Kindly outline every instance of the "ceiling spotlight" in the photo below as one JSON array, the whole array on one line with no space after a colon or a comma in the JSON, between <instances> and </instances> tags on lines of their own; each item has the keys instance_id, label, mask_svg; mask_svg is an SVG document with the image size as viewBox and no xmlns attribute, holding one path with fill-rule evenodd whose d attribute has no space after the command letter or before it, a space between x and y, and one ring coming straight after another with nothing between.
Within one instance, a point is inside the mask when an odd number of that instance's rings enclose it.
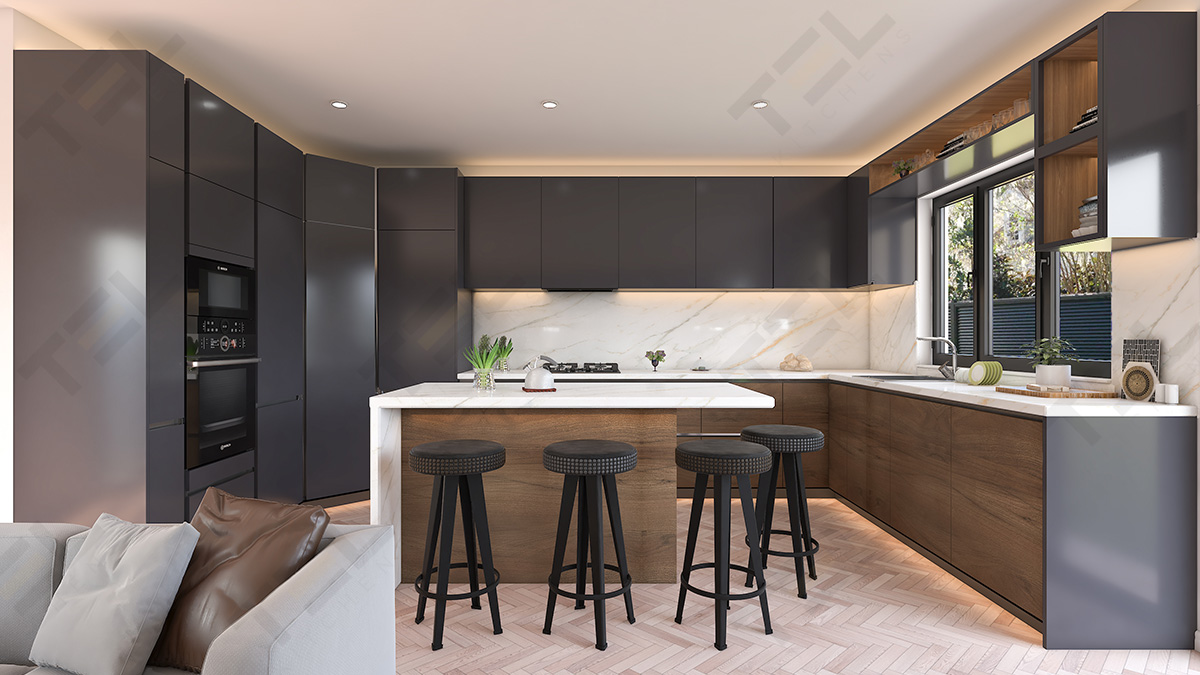
<instances>
[{"instance_id":1,"label":"ceiling spotlight","mask_svg":"<svg viewBox=\"0 0 1200 675\"><path fill-rule=\"evenodd\" d=\"M334 100L330 102L332 107L339 110L348 108L348 104L346 102L339 100Z\"/></svg>"},{"instance_id":2,"label":"ceiling spotlight","mask_svg":"<svg viewBox=\"0 0 1200 675\"><path fill-rule=\"evenodd\" d=\"M545 100L541 102L541 106L546 109L553 109L557 108L559 104L553 100Z\"/></svg>"},{"instance_id":3,"label":"ceiling spotlight","mask_svg":"<svg viewBox=\"0 0 1200 675\"><path fill-rule=\"evenodd\" d=\"M757 110L761 110L767 108L769 105L769 101L759 99L751 103L751 107Z\"/></svg>"}]
</instances>

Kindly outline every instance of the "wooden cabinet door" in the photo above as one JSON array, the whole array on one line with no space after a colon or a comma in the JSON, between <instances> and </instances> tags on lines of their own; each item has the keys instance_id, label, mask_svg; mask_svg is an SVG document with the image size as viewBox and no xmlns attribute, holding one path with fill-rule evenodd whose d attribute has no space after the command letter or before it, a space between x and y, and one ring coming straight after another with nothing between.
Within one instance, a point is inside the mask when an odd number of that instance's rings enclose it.
<instances>
[{"instance_id":1,"label":"wooden cabinet door","mask_svg":"<svg viewBox=\"0 0 1200 675\"><path fill-rule=\"evenodd\" d=\"M830 385L825 380L812 382L789 382L783 384L783 423L814 428L826 435L826 447L820 451L801 454L806 487L829 487ZM778 485L784 486L781 480Z\"/></svg>"},{"instance_id":2,"label":"wooden cabinet door","mask_svg":"<svg viewBox=\"0 0 1200 675\"><path fill-rule=\"evenodd\" d=\"M1043 423L1035 421L955 407L951 414L952 442L952 527L951 562L955 566L1038 618L1043 618Z\"/></svg>"},{"instance_id":3,"label":"wooden cabinet door","mask_svg":"<svg viewBox=\"0 0 1200 675\"><path fill-rule=\"evenodd\" d=\"M830 486L846 499L863 508L867 508L867 437L868 391L859 388L832 384L830 417L834 425L831 435Z\"/></svg>"},{"instance_id":4,"label":"wooden cabinet door","mask_svg":"<svg viewBox=\"0 0 1200 675\"><path fill-rule=\"evenodd\" d=\"M864 416L866 428L866 436L863 451L865 463L866 495L866 509L874 516L885 522L890 522L891 456L890 405L894 396L876 391L866 391Z\"/></svg>"},{"instance_id":5,"label":"wooden cabinet door","mask_svg":"<svg viewBox=\"0 0 1200 675\"><path fill-rule=\"evenodd\" d=\"M951 406L899 396L891 400L891 455L890 524L897 530L945 560L951 559Z\"/></svg>"},{"instance_id":6,"label":"wooden cabinet door","mask_svg":"<svg viewBox=\"0 0 1200 675\"><path fill-rule=\"evenodd\" d=\"M725 409L707 408L699 411L699 429L696 429L696 417L688 411L680 410L679 423L686 425L694 433L699 431L706 435L715 434L739 434L744 427L759 424L781 424L783 417L783 382L768 382L766 383L733 383L742 387L771 396L775 399L775 406L769 409L763 408L743 408ZM678 469L678 488L693 488L695 479L693 473ZM757 477L752 477L752 486L757 487ZM688 440L681 437L680 442ZM683 427L678 430L683 433Z\"/></svg>"}]
</instances>

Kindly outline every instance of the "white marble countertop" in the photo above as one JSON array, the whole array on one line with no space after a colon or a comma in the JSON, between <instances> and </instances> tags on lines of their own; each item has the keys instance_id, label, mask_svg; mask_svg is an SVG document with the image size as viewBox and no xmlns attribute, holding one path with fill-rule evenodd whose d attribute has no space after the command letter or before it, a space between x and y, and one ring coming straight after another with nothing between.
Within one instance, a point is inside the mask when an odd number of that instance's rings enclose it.
<instances>
[{"instance_id":1,"label":"white marble countertop","mask_svg":"<svg viewBox=\"0 0 1200 675\"><path fill-rule=\"evenodd\" d=\"M922 380L882 381L842 374L831 374L829 380L850 383L882 390L915 395L938 400L971 404L995 409L1046 417L1196 417L1197 411L1194 406L1140 402L1123 399L1051 399L995 392L995 386L977 386L946 381Z\"/></svg>"},{"instance_id":2,"label":"white marble countertop","mask_svg":"<svg viewBox=\"0 0 1200 675\"><path fill-rule=\"evenodd\" d=\"M370 399L371 408L438 409L459 408L488 409L521 408L554 409L601 408L614 409L745 408L772 408L776 405L773 397L730 384L719 382L647 382L633 383L611 382L556 382L557 392L525 393L518 383L500 382L492 393L475 392L469 382L456 383L423 383L375 396Z\"/></svg>"},{"instance_id":3,"label":"white marble countertop","mask_svg":"<svg viewBox=\"0 0 1200 675\"><path fill-rule=\"evenodd\" d=\"M829 370L818 370L810 372L783 371L776 369L715 369L703 371L683 370L671 370L660 368L657 372L650 370L635 370L618 373L573 373L555 374L556 382L583 381L591 382L608 381L685 381L689 380L704 381L766 380L815 380L828 379L831 374L884 374L884 372L867 369ZM497 381L523 381L527 371L520 369L504 372L496 372ZM465 371L457 375L458 381L472 381L474 371Z\"/></svg>"}]
</instances>

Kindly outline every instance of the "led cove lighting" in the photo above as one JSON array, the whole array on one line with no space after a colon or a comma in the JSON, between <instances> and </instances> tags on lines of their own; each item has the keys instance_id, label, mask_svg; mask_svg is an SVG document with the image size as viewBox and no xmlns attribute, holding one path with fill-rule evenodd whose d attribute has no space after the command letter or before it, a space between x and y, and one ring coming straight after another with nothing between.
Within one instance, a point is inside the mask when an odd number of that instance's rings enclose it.
<instances>
[{"instance_id":1,"label":"led cove lighting","mask_svg":"<svg viewBox=\"0 0 1200 675\"><path fill-rule=\"evenodd\" d=\"M348 108L348 104L346 102L339 100L334 100L330 102L332 107L339 110Z\"/></svg>"},{"instance_id":2,"label":"led cove lighting","mask_svg":"<svg viewBox=\"0 0 1200 675\"><path fill-rule=\"evenodd\" d=\"M553 100L545 100L541 102L541 106L546 109L553 109L557 108L559 104Z\"/></svg>"},{"instance_id":3,"label":"led cove lighting","mask_svg":"<svg viewBox=\"0 0 1200 675\"><path fill-rule=\"evenodd\" d=\"M769 102L765 100L757 100L751 103L751 107L757 110L761 110L766 108L769 106Z\"/></svg>"}]
</instances>

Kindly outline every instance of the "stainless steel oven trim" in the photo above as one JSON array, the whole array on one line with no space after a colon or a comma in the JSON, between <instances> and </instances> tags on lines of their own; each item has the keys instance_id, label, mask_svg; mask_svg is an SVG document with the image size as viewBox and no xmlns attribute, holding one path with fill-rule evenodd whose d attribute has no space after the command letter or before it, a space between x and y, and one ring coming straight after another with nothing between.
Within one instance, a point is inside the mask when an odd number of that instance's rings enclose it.
<instances>
[{"instance_id":1,"label":"stainless steel oven trim","mask_svg":"<svg viewBox=\"0 0 1200 675\"><path fill-rule=\"evenodd\" d=\"M261 363L261 357L252 357L254 358L211 360L194 360L189 363L189 367L194 368L223 367Z\"/></svg>"}]
</instances>

